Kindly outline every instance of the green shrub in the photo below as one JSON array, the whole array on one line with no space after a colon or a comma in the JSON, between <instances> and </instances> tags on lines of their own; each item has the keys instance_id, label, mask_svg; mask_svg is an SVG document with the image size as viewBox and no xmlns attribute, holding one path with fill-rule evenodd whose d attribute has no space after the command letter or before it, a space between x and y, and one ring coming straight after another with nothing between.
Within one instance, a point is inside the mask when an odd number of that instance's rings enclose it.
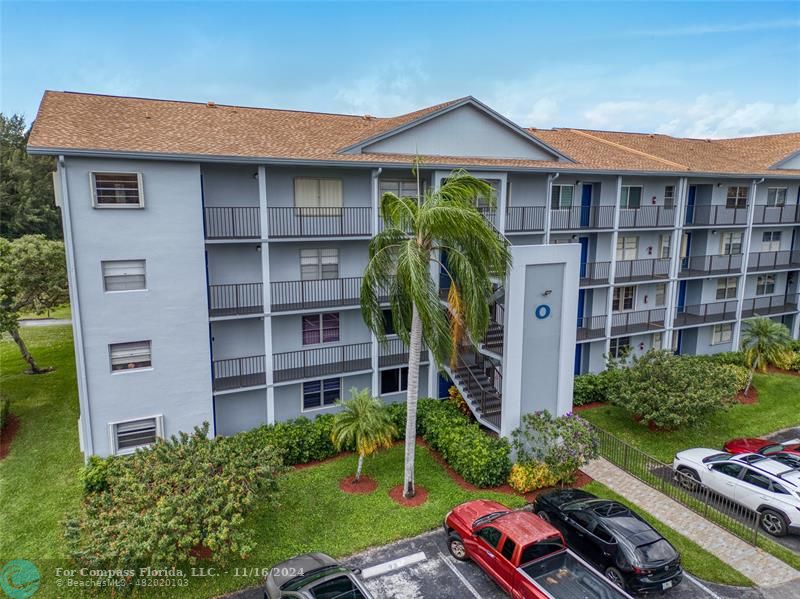
<instances>
[{"instance_id":1,"label":"green shrub","mask_svg":"<svg viewBox=\"0 0 800 599\"><path fill-rule=\"evenodd\" d=\"M613 393L613 389L618 385L621 374L624 367L610 362L608 368L600 373L594 374L590 373L578 376L574 379L573 402L573 406L581 406L596 402L607 402L609 397Z\"/></svg>"},{"instance_id":2,"label":"green shrub","mask_svg":"<svg viewBox=\"0 0 800 599\"><path fill-rule=\"evenodd\" d=\"M735 382L735 389L737 393L743 391L747 386L749 378L749 370L744 366L726 363L722 363L721 367L731 372Z\"/></svg>"},{"instance_id":3,"label":"green shrub","mask_svg":"<svg viewBox=\"0 0 800 599\"><path fill-rule=\"evenodd\" d=\"M795 371L800 371L800 350L795 350L791 361L789 365L789 369Z\"/></svg>"},{"instance_id":4,"label":"green shrub","mask_svg":"<svg viewBox=\"0 0 800 599\"><path fill-rule=\"evenodd\" d=\"M8 418L10 407L10 399L4 395L0 394L0 432L5 425Z\"/></svg>"},{"instance_id":5,"label":"green shrub","mask_svg":"<svg viewBox=\"0 0 800 599\"><path fill-rule=\"evenodd\" d=\"M723 352L702 356L698 358L720 364L726 364L746 367L746 361L744 353L739 351L734 351L730 352Z\"/></svg>"},{"instance_id":6,"label":"green shrub","mask_svg":"<svg viewBox=\"0 0 800 599\"><path fill-rule=\"evenodd\" d=\"M513 465L509 476L508 483L511 488L520 493L528 493L540 489L555 486L559 481L546 464L541 462L529 462L522 464L518 463Z\"/></svg>"},{"instance_id":7,"label":"green shrub","mask_svg":"<svg viewBox=\"0 0 800 599\"><path fill-rule=\"evenodd\" d=\"M318 416L313 420L303 417L270 425L265 425L249 431L233 436L242 438L241 442L253 443L257 446L272 446L281 454L284 464L288 466L327 459L339 453L334 446L331 437L333 422L333 414L324 414Z\"/></svg>"},{"instance_id":8,"label":"green shrub","mask_svg":"<svg viewBox=\"0 0 800 599\"><path fill-rule=\"evenodd\" d=\"M114 457L104 458L97 456L91 456L87 464L80 469L79 474L79 478L83 485L85 495L105 491L108 487L108 482L109 466Z\"/></svg>"}]
</instances>

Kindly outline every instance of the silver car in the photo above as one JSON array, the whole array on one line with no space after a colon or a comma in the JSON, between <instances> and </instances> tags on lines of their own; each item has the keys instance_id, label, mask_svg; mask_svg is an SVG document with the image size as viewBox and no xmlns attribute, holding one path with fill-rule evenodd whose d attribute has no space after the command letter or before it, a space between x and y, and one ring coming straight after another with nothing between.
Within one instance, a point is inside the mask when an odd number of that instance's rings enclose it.
<instances>
[{"instance_id":1,"label":"silver car","mask_svg":"<svg viewBox=\"0 0 800 599\"><path fill-rule=\"evenodd\" d=\"M360 570L348 568L324 553L311 553L294 557L274 566L267 577L264 595L265 599L373 599L359 578Z\"/></svg>"}]
</instances>

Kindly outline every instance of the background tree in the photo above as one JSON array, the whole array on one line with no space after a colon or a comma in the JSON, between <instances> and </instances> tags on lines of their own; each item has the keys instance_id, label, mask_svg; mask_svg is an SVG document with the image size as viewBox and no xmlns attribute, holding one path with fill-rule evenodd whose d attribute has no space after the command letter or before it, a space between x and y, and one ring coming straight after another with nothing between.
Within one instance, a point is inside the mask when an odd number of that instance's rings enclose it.
<instances>
[{"instance_id":1,"label":"background tree","mask_svg":"<svg viewBox=\"0 0 800 599\"><path fill-rule=\"evenodd\" d=\"M369 251L369 262L365 271L361 291L361 307L364 321L381 341L385 341L385 327L381 298L388 294L396 334L409 346L405 451L404 497L414 496L414 467L417 405L419 386L420 354L423 338L440 366L454 358L463 335L482 338L488 326L492 288L490 273L503 278L511 260L506 243L474 206L477 197L484 197L494 204L493 190L489 184L470 175L465 171L454 171L438 189L421 193L417 168L417 198L401 197L386 192L381 199L381 214L386 227L371 240ZM438 286L431 275L431 262L440 266L450 282L448 315L439 300ZM439 256L446 251L447 265L441 263Z\"/></svg>"},{"instance_id":2,"label":"background tree","mask_svg":"<svg viewBox=\"0 0 800 599\"><path fill-rule=\"evenodd\" d=\"M744 326L742 336L741 347L745 355L745 359L750 371L745 393L749 391L755 370L765 371L768 365L781 363L785 359L790 347L792 340L788 330L785 326L768 318L757 318L748 321Z\"/></svg>"},{"instance_id":3,"label":"background tree","mask_svg":"<svg viewBox=\"0 0 800 599\"><path fill-rule=\"evenodd\" d=\"M372 455L381 448L387 448L391 446L397 431L392 419L384 405L379 399L372 397L368 389L359 390L354 387L351 391L351 399L339 403L342 409L334 417L331 437L336 449L340 451L349 447L355 447L358 454L358 461L355 482L359 482L361 477L364 458Z\"/></svg>"},{"instance_id":4,"label":"background tree","mask_svg":"<svg viewBox=\"0 0 800 599\"><path fill-rule=\"evenodd\" d=\"M63 242L46 239L43 235L27 235L12 241L0 238L0 331L9 333L18 346L23 357L29 366L28 373L37 374L51 370L38 366L19 333L19 313L24 312L32 312L40 314L68 301L68 291L64 247Z\"/></svg>"},{"instance_id":5,"label":"background tree","mask_svg":"<svg viewBox=\"0 0 800 599\"><path fill-rule=\"evenodd\" d=\"M12 239L28 234L42 234L50 239L61 239L62 235L59 210L54 204L53 187L51 173L54 169L54 160L50 157L28 155L26 148L28 135L23 117L19 115L7 116L0 114L0 194L0 236Z\"/></svg>"}]
</instances>

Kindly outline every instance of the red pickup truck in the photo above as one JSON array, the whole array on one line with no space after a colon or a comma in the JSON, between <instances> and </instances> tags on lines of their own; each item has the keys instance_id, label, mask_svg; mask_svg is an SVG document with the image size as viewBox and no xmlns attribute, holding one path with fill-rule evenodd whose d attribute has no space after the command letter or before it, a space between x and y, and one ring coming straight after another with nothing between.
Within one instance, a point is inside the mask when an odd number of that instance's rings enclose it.
<instances>
[{"instance_id":1,"label":"red pickup truck","mask_svg":"<svg viewBox=\"0 0 800 599\"><path fill-rule=\"evenodd\" d=\"M498 503L485 500L474 500L455 507L445 518L444 527L451 555L459 561L472 560L491 577L514 599L631 599L629 595L568 549L560 532L550 524L530 512L512 511Z\"/></svg>"}]
</instances>

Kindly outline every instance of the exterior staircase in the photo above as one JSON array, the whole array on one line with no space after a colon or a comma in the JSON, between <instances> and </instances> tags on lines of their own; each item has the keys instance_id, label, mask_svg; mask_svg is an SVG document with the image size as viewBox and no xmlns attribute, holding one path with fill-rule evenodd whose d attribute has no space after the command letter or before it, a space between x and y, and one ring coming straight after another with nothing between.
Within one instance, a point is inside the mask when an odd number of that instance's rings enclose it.
<instances>
[{"instance_id":1,"label":"exterior staircase","mask_svg":"<svg viewBox=\"0 0 800 599\"><path fill-rule=\"evenodd\" d=\"M487 358L473 351L463 350L458 355L456 369L447 368L448 374L477 419L483 425L499 433L500 429L502 400L500 391L502 378L499 368Z\"/></svg>"}]
</instances>

